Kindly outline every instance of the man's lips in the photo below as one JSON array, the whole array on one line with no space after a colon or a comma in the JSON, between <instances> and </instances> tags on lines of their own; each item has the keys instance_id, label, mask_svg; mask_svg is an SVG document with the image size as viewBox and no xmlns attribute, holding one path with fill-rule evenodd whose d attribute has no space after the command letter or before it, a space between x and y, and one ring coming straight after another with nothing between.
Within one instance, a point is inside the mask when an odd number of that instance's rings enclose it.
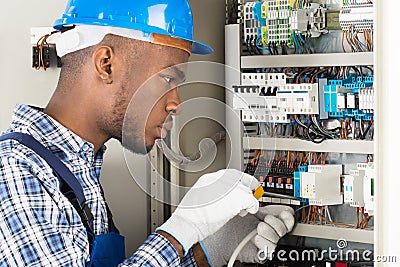
<instances>
[{"instance_id":1,"label":"man's lips","mask_svg":"<svg viewBox=\"0 0 400 267\"><path fill-rule=\"evenodd\" d=\"M166 138L167 134L167 132L171 130L173 125L173 123L171 122L167 122L165 123L160 126L158 126L160 133L160 137L163 138L161 139Z\"/></svg>"},{"instance_id":2,"label":"man's lips","mask_svg":"<svg viewBox=\"0 0 400 267\"><path fill-rule=\"evenodd\" d=\"M173 122L172 121L168 121L168 122L163 123L161 127L167 130L168 131L170 131L171 130L173 126Z\"/></svg>"}]
</instances>

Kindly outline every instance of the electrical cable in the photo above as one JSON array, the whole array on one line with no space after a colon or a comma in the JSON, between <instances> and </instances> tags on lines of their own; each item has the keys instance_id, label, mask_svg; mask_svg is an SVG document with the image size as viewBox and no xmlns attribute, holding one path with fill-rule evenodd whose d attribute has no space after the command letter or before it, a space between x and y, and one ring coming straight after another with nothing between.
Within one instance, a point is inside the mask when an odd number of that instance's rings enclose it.
<instances>
[{"instance_id":1,"label":"electrical cable","mask_svg":"<svg viewBox=\"0 0 400 267\"><path fill-rule=\"evenodd\" d=\"M293 30L292 35L292 36L295 48L294 46L294 50L295 49L294 53L297 54L298 54L299 50L298 48L299 46L296 36L295 32Z\"/></svg>"},{"instance_id":2,"label":"electrical cable","mask_svg":"<svg viewBox=\"0 0 400 267\"><path fill-rule=\"evenodd\" d=\"M252 50L250 47L249 41L249 37L247 37L246 40L246 46L250 55L253 55Z\"/></svg>"},{"instance_id":3,"label":"electrical cable","mask_svg":"<svg viewBox=\"0 0 400 267\"><path fill-rule=\"evenodd\" d=\"M230 19L229 24L232 24L237 23L238 15L238 5L237 0L232 0L232 5L230 10L230 14L228 14L229 18Z\"/></svg>"},{"instance_id":4,"label":"electrical cable","mask_svg":"<svg viewBox=\"0 0 400 267\"><path fill-rule=\"evenodd\" d=\"M232 254L227 266L228 267L233 267L237 257L238 256L240 252L249 241L257 235L257 229L256 229L251 232L241 241Z\"/></svg>"},{"instance_id":5,"label":"electrical cable","mask_svg":"<svg viewBox=\"0 0 400 267\"><path fill-rule=\"evenodd\" d=\"M260 46L260 43L262 46L262 42L260 42L260 37L257 37L256 43L256 47L260 50L269 50L269 48L268 47Z\"/></svg>"},{"instance_id":6,"label":"electrical cable","mask_svg":"<svg viewBox=\"0 0 400 267\"><path fill-rule=\"evenodd\" d=\"M316 72L312 75L311 80L311 81L309 82L314 83L314 81L317 75L320 74L321 74L331 69L331 67L328 67L324 68Z\"/></svg>"},{"instance_id":7,"label":"electrical cable","mask_svg":"<svg viewBox=\"0 0 400 267\"><path fill-rule=\"evenodd\" d=\"M262 52L259 48L258 50L257 41L258 37L257 36L254 40L253 42L253 39L251 39L252 41L250 44L254 52L255 50L257 53L255 54L262 55Z\"/></svg>"},{"instance_id":8,"label":"electrical cable","mask_svg":"<svg viewBox=\"0 0 400 267\"><path fill-rule=\"evenodd\" d=\"M268 44L268 48L270 52L271 55L274 55L274 52L272 48L272 42L269 42Z\"/></svg>"},{"instance_id":9,"label":"electrical cable","mask_svg":"<svg viewBox=\"0 0 400 267\"><path fill-rule=\"evenodd\" d=\"M361 135L360 139L362 140L365 140L367 135L371 128L373 124L372 120L370 123L364 131L365 132Z\"/></svg>"},{"instance_id":10,"label":"electrical cable","mask_svg":"<svg viewBox=\"0 0 400 267\"><path fill-rule=\"evenodd\" d=\"M311 39L311 34L309 34L308 37L308 39L306 40L308 44L307 47L309 51L310 54L312 54L315 52L312 50Z\"/></svg>"},{"instance_id":11,"label":"electrical cable","mask_svg":"<svg viewBox=\"0 0 400 267\"><path fill-rule=\"evenodd\" d=\"M259 53L257 52L260 52L256 49L255 49L254 45L253 36L251 36L249 40L249 45L251 50L254 55L258 55Z\"/></svg>"},{"instance_id":12,"label":"electrical cable","mask_svg":"<svg viewBox=\"0 0 400 267\"><path fill-rule=\"evenodd\" d=\"M178 154L172 151L165 143L162 139L157 139L156 142L157 145L164 154L165 155L167 159L176 164L181 165L185 165L190 164L199 159L204 155L206 151L213 147L214 143L215 145L217 144L226 138L226 134L225 131L222 131L218 132L209 138L214 142L207 142L203 148L202 146L202 149L195 153L187 157Z\"/></svg>"},{"instance_id":13,"label":"electrical cable","mask_svg":"<svg viewBox=\"0 0 400 267\"><path fill-rule=\"evenodd\" d=\"M311 136L310 134L310 130L313 124L309 124L307 127L307 129L306 133L308 138L314 143L319 144L326 140L327 139L324 135L323 137L317 135L315 136ZM319 140L316 139L320 138L319 139Z\"/></svg>"},{"instance_id":14,"label":"electrical cable","mask_svg":"<svg viewBox=\"0 0 400 267\"><path fill-rule=\"evenodd\" d=\"M313 123L322 134L323 135L328 138L333 139L335 139L335 134L322 127L319 123L316 117L314 116L312 116L312 121Z\"/></svg>"},{"instance_id":15,"label":"electrical cable","mask_svg":"<svg viewBox=\"0 0 400 267\"><path fill-rule=\"evenodd\" d=\"M303 53L306 53L307 50L305 41L301 35L301 33L299 33L297 34L299 38L302 45L302 49Z\"/></svg>"},{"instance_id":16,"label":"electrical cable","mask_svg":"<svg viewBox=\"0 0 400 267\"><path fill-rule=\"evenodd\" d=\"M276 42L273 42L273 45L272 45L274 52L275 55L279 55L278 48Z\"/></svg>"},{"instance_id":17,"label":"electrical cable","mask_svg":"<svg viewBox=\"0 0 400 267\"><path fill-rule=\"evenodd\" d=\"M371 67L367 66L360 66L361 71L361 73L363 68L364 68L370 71L370 75L373 76L374 75L374 71Z\"/></svg>"}]
</instances>

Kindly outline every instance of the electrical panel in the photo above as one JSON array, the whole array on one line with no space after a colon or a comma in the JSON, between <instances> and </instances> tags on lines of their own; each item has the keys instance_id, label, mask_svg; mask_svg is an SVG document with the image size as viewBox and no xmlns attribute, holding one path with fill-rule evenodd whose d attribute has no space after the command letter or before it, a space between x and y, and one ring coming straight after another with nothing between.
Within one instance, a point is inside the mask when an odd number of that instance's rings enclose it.
<instances>
[{"instance_id":1,"label":"electrical panel","mask_svg":"<svg viewBox=\"0 0 400 267\"><path fill-rule=\"evenodd\" d=\"M345 238L348 242L362 243L372 249L374 241L373 215L375 210L374 193L375 170L374 165L374 127L375 99L373 46L374 4L371 0L315 1L278 0L248 1L244 0L227 0L226 53L226 65L241 71L236 74L227 73L226 86L230 92L226 94L227 103L241 121L235 121L235 117L227 115L227 130L241 133L240 138L232 141L228 148L232 156L227 166L241 169L256 177L267 193L260 199L261 205L280 204L291 205L296 211L296 226L291 236L306 239L309 244L327 245L330 241Z\"/></svg>"}]
</instances>

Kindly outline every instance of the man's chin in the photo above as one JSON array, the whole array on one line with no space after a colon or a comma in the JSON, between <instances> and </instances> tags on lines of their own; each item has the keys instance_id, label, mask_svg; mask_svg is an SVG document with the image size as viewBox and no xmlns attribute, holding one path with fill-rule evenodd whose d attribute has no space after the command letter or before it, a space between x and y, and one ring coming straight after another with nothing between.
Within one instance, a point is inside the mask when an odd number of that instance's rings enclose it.
<instances>
[{"instance_id":1,"label":"man's chin","mask_svg":"<svg viewBox=\"0 0 400 267\"><path fill-rule=\"evenodd\" d=\"M143 154L148 154L152 149L154 147L154 143L150 145L138 144L126 143L122 143L122 146L132 152L135 153L145 155Z\"/></svg>"}]
</instances>

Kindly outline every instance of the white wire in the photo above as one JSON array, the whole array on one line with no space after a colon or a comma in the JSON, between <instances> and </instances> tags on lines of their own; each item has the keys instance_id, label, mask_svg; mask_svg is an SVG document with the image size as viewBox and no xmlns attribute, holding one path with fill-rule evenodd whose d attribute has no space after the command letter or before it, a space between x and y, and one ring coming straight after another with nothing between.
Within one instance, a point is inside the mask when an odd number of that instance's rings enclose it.
<instances>
[{"instance_id":1,"label":"white wire","mask_svg":"<svg viewBox=\"0 0 400 267\"><path fill-rule=\"evenodd\" d=\"M240 252L249 241L257 235L257 229L256 229L251 232L241 241L232 254L232 255L228 263L227 267L233 267L235 261Z\"/></svg>"},{"instance_id":2,"label":"white wire","mask_svg":"<svg viewBox=\"0 0 400 267\"><path fill-rule=\"evenodd\" d=\"M328 206L326 206L326 208L329 220L332 221L332 220L329 210Z\"/></svg>"}]
</instances>

